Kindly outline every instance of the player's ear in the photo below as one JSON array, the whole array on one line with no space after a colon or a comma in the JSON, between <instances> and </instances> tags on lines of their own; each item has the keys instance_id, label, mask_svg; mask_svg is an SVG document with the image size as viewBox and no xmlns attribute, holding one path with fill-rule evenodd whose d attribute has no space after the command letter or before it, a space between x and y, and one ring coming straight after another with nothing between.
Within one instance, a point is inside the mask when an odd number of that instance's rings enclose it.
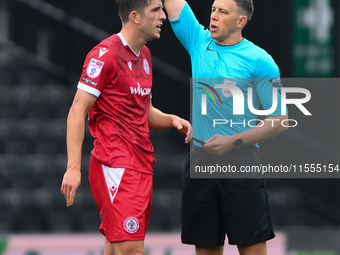
<instances>
[{"instance_id":1,"label":"player's ear","mask_svg":"<svg viewBox=\"0 0 340 255\"><path fill-rule=\"evenodd\" d=\"M136 11L132 11L129 16L129 20L134 23L137 24L141 23L140 22L141 15Z\"/></svg>"},{"instance_id":2,"label":"player's ear","mask_svg":"<svg viewBox=\"0 0 340 255\"><path fill-rule=\"evenodd\" d=\"M246 25L247 21L248 20L246 16L241 15L238 22L237 27L241 29L242 28Z\"/></svg>"}]
</instances>

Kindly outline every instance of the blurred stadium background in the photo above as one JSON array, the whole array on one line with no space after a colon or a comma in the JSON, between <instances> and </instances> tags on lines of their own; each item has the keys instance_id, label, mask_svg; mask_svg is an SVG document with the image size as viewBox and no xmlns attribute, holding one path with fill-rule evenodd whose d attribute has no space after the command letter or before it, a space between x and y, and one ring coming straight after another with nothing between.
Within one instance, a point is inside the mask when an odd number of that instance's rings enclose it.
<instances>
[{"instance_id":1,"label":"blurred stadium background","mask_svg":"<svg viewBox=\"0 0 340 255\"><path fill-rule=\"evenodd\" d=\"M91 48L104 38L120 30L121 24L115 9L114 1L71 0L0 0L0 255L1 251L1 237L14 234L89 233L95 232L100 222L99 216L91 194L87 177L87 168L93 141L87 129L83 152L82 173L82 184L77 193L75 205L68 209L60 192L60 184L66 168L66 146L65 141L66 117L74 95L85 56ZM340 0L254 0L255 12L253 19L244 30L245 37L268 51L278 64L283 78L338 78L340 73ZM267 179L272 218L276 229L287 235L286 249L289 254L322 255L340 254L340 179ZM335 86L320 87L311 88L312 98L308 105L309 110L313 113L312 117L301 116L296 109L290 109L290 117L298 120L299 125L280 136L261 144L263 163L277 165L318 163L323 164L339 164L340 145L340 106L339 102L340 90ZM180 201L182 168L190 148L184 144L184 136L173 130L151 132L151 138L155 148L156 162L154 170L154 187L153 206L149 229L150 233L178 232L180 228ZM190 61L188 55L173 34L168 21L164 21L160 40L147 43L153 56L154 85L153 90L153 105L165 112L172 112L185 118L190 119ZM188 0L201 23L208 27L211 1L198 1Z\"/></svg>"}]
</instances>

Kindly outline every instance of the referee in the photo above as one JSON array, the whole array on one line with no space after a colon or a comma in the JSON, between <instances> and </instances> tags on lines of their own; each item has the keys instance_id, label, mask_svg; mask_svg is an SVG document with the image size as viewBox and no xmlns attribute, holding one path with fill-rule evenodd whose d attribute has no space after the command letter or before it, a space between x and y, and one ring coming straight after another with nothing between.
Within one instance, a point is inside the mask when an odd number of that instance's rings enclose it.
<instances>
[{"instance_id":1,"label":"referee","mask_svg":"<svg viewBox=\"0 0 340 255\"><path fill-rule=\"evenodd\" d=\"M175 34L190 55L192 67L193 87L192 122L196 140L190 154L183 177L182 210L182 243L195 245L197 255L222 255L226 234L230 245L237 245L240 255L267 255L266 241L275 237L269 213L265 179L254 178L190 178L190 167L208 165L233 166L260 165L260 152L258 144L279 134L288 129L280 123L289 117L285 108L281 114L281 102L280 89L281 85L279 68L268 53L242 36L242 30L253 15L253 0L215 0L212 5L209 30L207 30L198 22L188 4L183 0L165 0L165 7ZM261 107L267 112L264 121L257 125L250 121L259 118L253 113ZM247 103L248 93L252 102L253 110ZM238 115L233 114L236 108L243 113ZM216 124L216 120L224 120L224 125ZM239 103L241 98L245 99L243 104Z\"/></svg>"}]
</instances>

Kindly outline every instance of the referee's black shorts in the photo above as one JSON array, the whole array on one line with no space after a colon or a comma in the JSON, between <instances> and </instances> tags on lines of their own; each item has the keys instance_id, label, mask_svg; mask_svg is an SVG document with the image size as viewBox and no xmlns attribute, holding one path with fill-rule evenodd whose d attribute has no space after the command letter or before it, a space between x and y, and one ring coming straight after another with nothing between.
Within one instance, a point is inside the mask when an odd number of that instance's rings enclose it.
<instances>
[{"instance_id":1,"label":"referee's black shorts","mask_svg":"<svg viewBox=\"0 0 340 255\"><path fill-rule=\"evenodd\" d=\"M265 180L257 178L240 179L230 178L208 179L190 179L190 164L199 165L204 165L207 161L207 157L220 165L260 165L260 153L259 149L253 146L249 146L229 152L221 156L214 156L205 152L202 148L193 146L187 161L183 177L182 206L182 243L200 246L217 246L224 245L225 235L227 234L229 244L246 246L262 242L271 239L275 237L269 213L266 185Z\"/></svg>"}]
</instances>

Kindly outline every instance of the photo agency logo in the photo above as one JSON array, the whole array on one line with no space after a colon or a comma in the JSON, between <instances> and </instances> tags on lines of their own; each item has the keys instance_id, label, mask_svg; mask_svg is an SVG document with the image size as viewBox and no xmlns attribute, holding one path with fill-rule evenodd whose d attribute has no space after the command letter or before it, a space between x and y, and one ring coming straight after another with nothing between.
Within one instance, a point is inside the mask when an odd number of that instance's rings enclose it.
<instances>
[{"instance_id":1,"label":"photo agency logo","mask_svg":"<svg viewBox=\"0 0 340 255\"><path fill-rule=\"evenodd\" d=\"M306 116L312 115L307 109L304 104L310 101L311 97L310 91L304 88L296 87L282 87L280 78L274 79L254 79L252 84L257 84L261 87L266 87L264 83L270 83L272 87L271 95L264 95L266 91L258 89L254 92L254 86L249 86L249 80L243 79L232 80L228 79L224 79L221 85L221 79L209 79L210 86L207 82L195 81L197 88L203 92L201 95L201 115L207 115L209 106L226 108L232 107L232 112L233 118L224 119L218 118L212 118L212 123L213 127L220 125L241 125L251 127L260 127L264 125L265 121L270 121L274 127L274 121L281 121L281 125L285 127L297 127L298 121L294 119L289 119L281 120L273 118L269 119L259 119L258 116L271 116L286 115L287 105L294 105ZM264 109L260 109L260 102L257 98L256 94L262 94L261 101L266 101L267 105ZM213 104L207 104L208 100L212 100ZM290 98L289 95L292 95L299 98ZM252 114L256 118L249 118ZM223 117L224 108L221 113ZM219 109L214 109L218 111Z\"/></svg>"}]
</instances>

